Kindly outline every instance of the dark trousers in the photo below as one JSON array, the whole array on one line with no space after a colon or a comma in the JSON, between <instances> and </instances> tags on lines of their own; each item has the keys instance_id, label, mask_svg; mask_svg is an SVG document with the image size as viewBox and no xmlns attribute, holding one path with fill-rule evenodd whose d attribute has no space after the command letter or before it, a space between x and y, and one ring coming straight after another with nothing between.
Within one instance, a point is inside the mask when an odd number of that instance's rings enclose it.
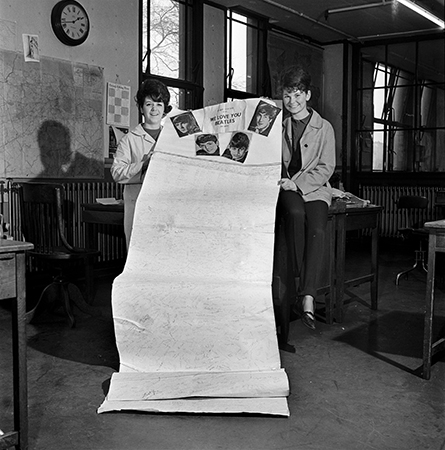
<instances>
[{"instance_id":1,"label":"dark trousers","mask_svg":"<svg viewBox=\"0 0 445 450\"><path fill-rule=\"evenodd\" d=\"M316 297L319 279L319 272L322 265L319 260L324 253L324 244L328 214L328 204L323 201L304 202L300 194L294 191L286 191L282 190L279 194L276 213L278 221L283 220L286 245L288 279L299 279L297 295L310 295Z\"/></svg>"}]
</instances>

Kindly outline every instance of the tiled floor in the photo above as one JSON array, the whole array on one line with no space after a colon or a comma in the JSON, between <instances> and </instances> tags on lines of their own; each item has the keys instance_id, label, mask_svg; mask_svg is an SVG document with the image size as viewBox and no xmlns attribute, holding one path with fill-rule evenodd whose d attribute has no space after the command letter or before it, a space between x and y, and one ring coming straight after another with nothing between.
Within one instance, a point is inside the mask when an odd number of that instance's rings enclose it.
<instances>
[{"instance_id":1,"label":"tiled floor","mask_svg":"<svg viewBox=\"0 0 445 450\"><path fill-rule=\"evenodd\" d=\"M395 287L394 279L397 272L411 264L411 254L402 251L400 247L382 243L380 259L380 302L378 311L369 310L369 287L363 285L353 290L356 297L346 304L344 323L329 325L318 322L316 332L304 328L300 321L292 322L290 342L296 346L296 354L282 353L282 364L289 376L291 391L288 401L291 414L289 418L231 415L193 415L122 413L97 414L96 410L103 400L111 374L118 368L118 355L115 347L110 306L111 278L100 278L95 302L104 312L104 318L90 317L76 311L77 325L71 330L62 316L45 316L37 323L28 326L29 384L29 437L31 450L187 450L191 449L266 450L357 450L361 449L396 450L445 449L445 357L441 354L433 367L429 382L418 377L422 351L425 275L417 271ZM0 304L0 400L0 428L6 430L12 425L10 333L10 312L6 301ZM366 242L351 240L348 245L348 272L358 271L367 259L369 247ZM443 288L437 287L436 331L444 328L445 316Z\"/></svg>"}]
</instances>

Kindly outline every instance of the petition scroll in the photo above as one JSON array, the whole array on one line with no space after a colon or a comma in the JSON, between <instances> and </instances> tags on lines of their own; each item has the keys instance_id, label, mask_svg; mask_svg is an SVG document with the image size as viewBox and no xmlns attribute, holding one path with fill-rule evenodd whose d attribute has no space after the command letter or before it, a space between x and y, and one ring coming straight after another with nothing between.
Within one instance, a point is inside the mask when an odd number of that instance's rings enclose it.
<instances>
[{"instance_id":1,"label":"petition scroll","mask_svg":"<svg viewBox=\"0 0 445 450\"><path fill-rule=\"evenodd\" d=\"M271 290L275 211L281 167L281 117L279 109L262 100L254 99L219 105L168 117L155 152L152 157L136 207L132 237L124 271L113 283L112 303L116 340L120 358L120 370L112 378L109 392L98 412L121 410L215 413L240 412L289 415L286 398L289 391L287 375L281 367L276 335ZM266 134L254 131L259 109L263 103L272 106L274 117ZM217 138L207 140L209 134Z\"/></svg>"}]
</instances>

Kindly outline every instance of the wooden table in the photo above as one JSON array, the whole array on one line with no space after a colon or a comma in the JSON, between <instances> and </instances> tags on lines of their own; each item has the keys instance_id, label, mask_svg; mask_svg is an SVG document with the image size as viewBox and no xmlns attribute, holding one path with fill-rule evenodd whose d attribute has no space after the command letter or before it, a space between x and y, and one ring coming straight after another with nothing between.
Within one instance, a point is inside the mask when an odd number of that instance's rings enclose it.
<instances>
[{"instance_id":1,"label":"wooden table","mask_svg":"<svg viewBox=\"0 0 445 450\"><path fill-rule=\"evenodd\" d=\"M428 264L427 282L426 287L424 326L423 357L422 377L429 381L431 374L431 364L433 355L440 351L445 349L445 338L442 337L433 342L433 336L432 332L434 313L435 289L435 279L436 253L445 253L445 220L437 220L439 221L428 222L423 225L429 231Z\"/></svg>"},{"instance_id":2,"label":"wooden table","mask_svg":"<svg viewBox=\"0 0 445 450\"><path fill-rule=\"evenodd\" d=\"M82 204L82 214L81 218L82 222L99 224L116 225L123 226L124 220L124 207L123 203L114 204L110 204L106 205L98 203L89 203L85 204Z\"/></svg>"},{"instance_id":3,"label":"wooden table","mask_svg":"<svg viewBox=\"0 0 445 450\"><path fill-rule=\"evenodd\" d=\"M371 309L378 310L378 248L380 225L380 217L383 207L374 205L369 205L365 207L347 207L344 215L340 214L336 216L336 255L334 263L336 268L335 309L334 318L339 323L343 322L344 314L344 310L343 306L345 290L352 286L357 286L368 282L370 283L371 305ZM348 231L359 230L365 229L370 229L371 235L371 264L369 272L358 277L351 279L345 280L346 248L346 236Z\"/></svg>"},{"instance_id":4,"label":"wooden table","mask_svg":"<svg viewBox=\"0 0 445 450\"><path fill-rule=\"evenodd\" d=\"M26 316L26 285L25 280L26 274L25 251L30 250L34 247L31 243L0 239L0 300L13 299L12 312L12 340L13 362L13 392L14 414L14 431L7 432L0 437L0 449L5 449L14 446L20 450L26 450L28 446L28 418L27 379L27 359Z\"/></svg>"},{"instance_id":5,"label":"wooden table","mask_svg":"<svg viewBox=\"0 0 445 450\"><path fill-rule=\"evenodd\" d=\"M86 232L87 246L94 249L99 248L97 239L98 235L97 225L106 226L108 232L113 232L114 235L124 238L124 207L123 203L105 205L98 203L81 204L81 221L86 224Z\"/></svg>"},{"instance_id":6,"label":"wooden table","mask_svg":"<svg viewBox=\"0 0 445 450\"><path fill-rule=\"evenodd\" d=\"M371 309L378 309L378 248L381 206L369 205L365 207L349 206L341 202L333 202L329 210L326 237L325 254L321 256L320 261L323 266L321 278L321 286L317 291L317 295L325 295L325 322L331 325L334 321L341 323L344 317L344 293L347 288L369 282L371 293ZM287 337L289 330L287 322L291 315L290 309L295 297L294 281L285 279L288 275L286 266L286 259L283 255L285 246L282 229L277 225L276 234L276 244L274 258L274 272L272 290L276 312L280 329L284 331L283 336L279 336L281 348L292 350L287 343ZM353 279L345 280L346 246L346 236L348 231L369 229L371 230L372 246L370 258L371 266L369 272Z\"/></svg>"}]
</instances>

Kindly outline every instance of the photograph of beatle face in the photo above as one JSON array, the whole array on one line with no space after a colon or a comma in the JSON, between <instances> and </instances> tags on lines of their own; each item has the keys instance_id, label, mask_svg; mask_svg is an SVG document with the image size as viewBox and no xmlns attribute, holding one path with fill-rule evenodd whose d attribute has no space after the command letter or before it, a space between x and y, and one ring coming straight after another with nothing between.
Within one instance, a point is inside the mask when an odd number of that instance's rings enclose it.
<instances>
[{"instance_id":1,"label":"photograph of beatle face","mask_svg":"<svg viewBox=\"0 0 445 450\"><path fill-rule=\"evenodd\" d=\"M173 124L177 132L179 137L190 135L201 131L201 130L192 112L189 111L178 115L171 118Z\"/></svg>"},{"instance_id":2,"label":"photograph of beatle face","mask_svg":"<svg viewBox=\"0 0 445 450\"><path fill-rule=\"evenodd\" d=\"M256 109L249 126L248 130L265 136L269 136L268 135L273 125L276 118L280 111L280 108L263 101L260 101Z\"/></svg>"},{"instance_id":3,"label":"photograph of beatle face","mask_svg":"<svg viewBox=\"0 0 445 450\"><path fill-rule=\"evenodd\" d=\"M243 132L234 132L227 147L222 156L237 162L242 163L245 161L247 156L250 142L250 138L248 134Z\"/></svg>"},{"instance_id":4,"label":"photograph of beatle face","mask_svg":"<svg viewBox=\"0 0 445 450\"><path fill-rule=\"evenodd\" d=\"M214 134L202 134L196 136L195 142L196 146L196 156L220 156L220 153L218 136Z\"/></svg>"}]
</instances>

